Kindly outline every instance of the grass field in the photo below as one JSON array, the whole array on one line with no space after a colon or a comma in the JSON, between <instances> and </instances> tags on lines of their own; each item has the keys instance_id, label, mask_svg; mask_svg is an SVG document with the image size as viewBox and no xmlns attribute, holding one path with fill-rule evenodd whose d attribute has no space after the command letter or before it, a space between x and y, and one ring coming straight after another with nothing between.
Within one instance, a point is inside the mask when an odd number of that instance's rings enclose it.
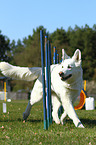
<instances>
[{"instance_id":1,"label":"grass field","mask_svg":"<svg viewBox=\"0 0 96 145\"><path fill-rule=\"evenodd\" d=\"M51 125L47 131L44 130L43 121L43 108L42 101L33 106L31 113L27 121L28 122L23 123L22 114L24 112L27 105L28 101L24 100L23 101L19 100L21 101L13 101L10 103L7 102L7 113L3 113L2 109L2 105L3 101L0 101L0 144L3 145L28 145L26 144L35 145L40 145L38 144L45 145L96 145L96 101L95 104L95 110L89 111L84 110L86 109L78 110L76 111L80 119L85 127L84 129L80 129L76 128L75 127L72 121L68 118L63 126L61 125L57 125L54 123Z\"/></svg>"}]
</instances>

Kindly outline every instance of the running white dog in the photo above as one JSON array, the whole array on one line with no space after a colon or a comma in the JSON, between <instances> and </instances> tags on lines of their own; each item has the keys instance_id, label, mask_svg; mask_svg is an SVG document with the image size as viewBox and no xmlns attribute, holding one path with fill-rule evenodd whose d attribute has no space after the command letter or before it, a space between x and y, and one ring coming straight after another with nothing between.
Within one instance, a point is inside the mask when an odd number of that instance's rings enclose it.
<instances>
[{"instance_id":1,"label":"running white dog","mask_svg":"<svg viewBox=\"0 0 96 145\"><path fill-rule=\"evenodd\" d=\"M51 65L51 79L52 99L53 113L52 111L53 120L58 124L63 123L64 118L68 115L73 121L73 122L77 128L78 127L84 128L76 113L72 104L80 94L82 85L82 75L81 58L81 54L80 50L77 49L74 54L72 58L69 58L66 54L66 58L61 64ZM32 89L30 100L26 109L24 113L23 114L23 119L25 120L29 116L32 105L37 102L41 100L42 98L43 91L42 86L42 80L41 67L33 67L33 68L14 66L9 64L5 62L1 62L0 65L0 69L3 75L13 78L18 79L30 81L37 79L34 86L33 91ZM61 103L64 109L64 112L59 121L58 114L58 110L61 105Z\"/></svg>"}]
</instances>

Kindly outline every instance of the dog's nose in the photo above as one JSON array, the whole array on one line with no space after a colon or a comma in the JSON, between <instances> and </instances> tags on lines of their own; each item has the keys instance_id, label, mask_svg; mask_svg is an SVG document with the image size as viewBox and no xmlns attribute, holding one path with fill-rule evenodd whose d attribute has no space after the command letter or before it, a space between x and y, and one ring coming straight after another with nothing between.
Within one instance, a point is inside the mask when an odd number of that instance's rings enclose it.
<instances>
[{"instance_id":1,"label":"dog's nose","mask_svg":"<svg viewBox=\"0 0 96 145\"><path fill-rule=\"evenodd\" d=\"M59 76L61 77L65 74L62 72L63 71L59 72Z\"/></svg>"}]
</instances>

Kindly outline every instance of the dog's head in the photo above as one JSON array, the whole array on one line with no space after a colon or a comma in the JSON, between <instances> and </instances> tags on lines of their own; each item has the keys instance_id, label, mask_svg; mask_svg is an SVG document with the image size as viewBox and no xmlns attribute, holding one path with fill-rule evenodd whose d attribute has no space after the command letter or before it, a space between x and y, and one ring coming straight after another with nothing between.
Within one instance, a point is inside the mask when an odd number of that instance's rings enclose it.
<instances>
[{"instance_id":1,"label":"dog's head","mask_svg":"<svg viewBox=\"0 0 96 145\"><path fill-rule=\"evenodd\" d=\"M74 54L72 58L67 57L69 58L67 59L66 59L62 62L60 66L60 70L59 75L62 81L65 81L72 82L79 78L79 76L80 78L82 74L81 61L81 53L79 49L77 49Z\"/></svg>"}]
</instances>

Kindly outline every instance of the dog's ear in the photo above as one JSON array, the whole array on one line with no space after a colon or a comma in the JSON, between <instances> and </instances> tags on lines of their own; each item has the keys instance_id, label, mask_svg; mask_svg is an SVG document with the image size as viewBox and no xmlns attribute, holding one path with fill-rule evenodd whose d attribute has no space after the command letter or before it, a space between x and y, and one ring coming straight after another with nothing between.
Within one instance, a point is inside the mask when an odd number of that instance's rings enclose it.
<instances>
[{"instance_id":1,"label":"dog's ear","mask_svg":"<svg viewBox=\"0 0 96 145\"><path fill-rule=\"evenodd\" d=\"M77 49L74 54L72 58L73 59L74 59L76 67L81 66L81 51L78 49Z\"/></svg>"},{"instance_id":2,"label":"dog's ear","mask_svg":"<svg viewBox=\"0 0 96 145\"><path fill-rule=\"evenodd\" d=\"M77 49L74 54L72 58L73 60L74 58L75 62L79 62L81 59L81 51L78 49Z\"/></svg>"},{"instance_id":3,"label":"dog's ear","mask_svg":"<svg viewBox=\"0 0 96 145\"><path fill-rule=\"evenodd\" d=\"M64 49L62 49L62 60L69 59L70 58L66 53Z\"/></svg>"}]
</instances>

